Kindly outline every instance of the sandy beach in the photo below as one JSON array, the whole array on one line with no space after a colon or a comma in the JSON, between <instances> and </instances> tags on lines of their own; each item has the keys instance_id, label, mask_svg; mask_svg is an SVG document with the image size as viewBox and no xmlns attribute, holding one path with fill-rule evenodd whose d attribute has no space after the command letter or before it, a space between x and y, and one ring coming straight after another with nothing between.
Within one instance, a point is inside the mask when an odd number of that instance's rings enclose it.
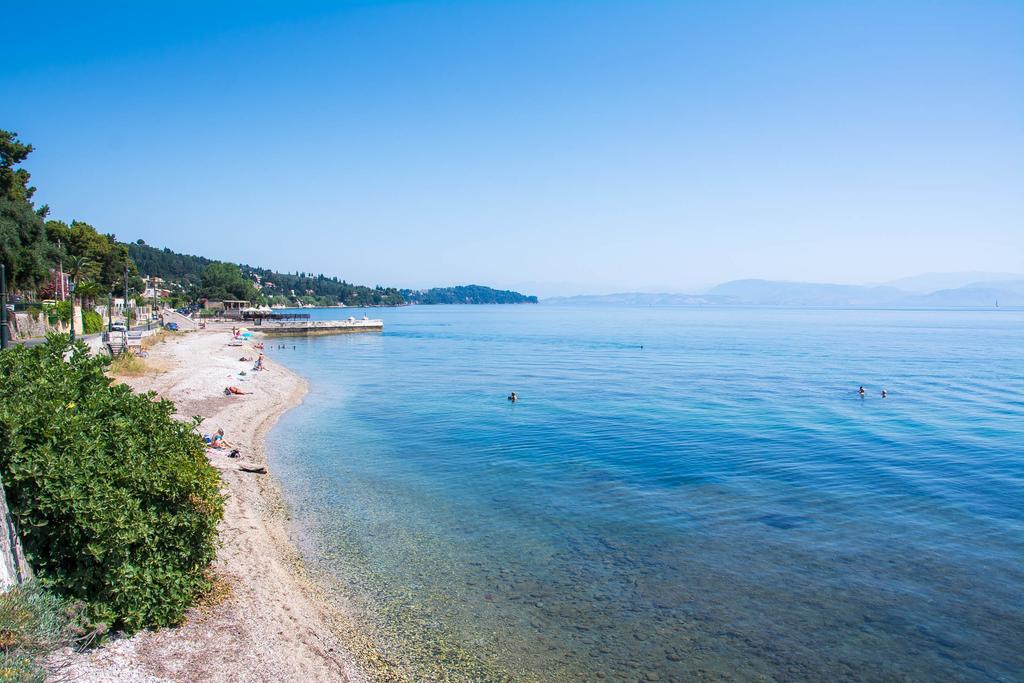
<instances>
[{"instance_id":1,"label":"sandy beach","mask_svg":"<svg viewBox=\"0 0 1024 683\"><path fill-rule=\"evenodd\" d=\"M263 439L283 412L301 402L307 382L281 366L268 362L266 372L252 372L252 363L238 360L259 354L250 341L241 346L228 346L230 332L210 330L170 336L149 351L146 375L122 379L137 391L152 391L175 403L180 418L203 415L202 433L212 433L222 427L226 439L242 453L238 459L228 458L228 451L209 451L210 462L221 471L226 502L220 537L222 545L213 568L217 581L212 594L191 610L183 626L142 632L84 653L62 652L49 661L52 680L104 681L365 681L340 634L346 632L346 619L331 610L307 576L286 532L287 513L271 475L243 472L239 466L266 466ZM252 394L228 397L223 390L230 384Z\"/></svg>"}]
</instances>

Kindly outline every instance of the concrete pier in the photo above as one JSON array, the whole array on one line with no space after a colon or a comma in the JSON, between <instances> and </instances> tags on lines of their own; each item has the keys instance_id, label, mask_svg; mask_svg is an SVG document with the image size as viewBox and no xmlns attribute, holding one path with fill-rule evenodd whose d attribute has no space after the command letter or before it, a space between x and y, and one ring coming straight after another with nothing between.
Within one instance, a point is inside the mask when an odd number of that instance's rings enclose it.
<instances>
[{"instance_id":1,"label":"concrete pier","mask_svg":"<svg viewBox=\"0 0 1024 683\"><path fill-rule=\"evenodd\" d=\"M292 336L338 334L365 332L378 332L383 330L383 321L378 319L358 319L350 318L346 320L312 321L264 321L260 324L249 327L252 332L262 332L269 335Z\"/></svg>"}]
</instances>

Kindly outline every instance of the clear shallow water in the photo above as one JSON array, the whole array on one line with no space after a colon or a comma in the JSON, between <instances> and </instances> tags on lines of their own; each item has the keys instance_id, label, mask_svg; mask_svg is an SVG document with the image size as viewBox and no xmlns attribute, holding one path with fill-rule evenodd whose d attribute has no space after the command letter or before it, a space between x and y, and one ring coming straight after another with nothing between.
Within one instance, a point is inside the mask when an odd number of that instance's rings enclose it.
<instances>
[{"instance_id":1,"label":"clear shallow water","mask_svg":"<svg viewBox=\"0 0 1024 683\"><path fill-rule=\"evenodd\" d=\"M296 538L314 572L355 612L391 662L417 679L616 680L1021 680L1024 657L1024 311L858 311L698 308L438 307L373 310L386 324L384 333L287 340L286 351L268 339L268 355L312 380L305 404L286 414L270 438L271 464L293 509ZM348 316L351 310L313 312L318 317ZM512 389L522 397L514 406L504 399Z\"/></svg>"}]
</instances>

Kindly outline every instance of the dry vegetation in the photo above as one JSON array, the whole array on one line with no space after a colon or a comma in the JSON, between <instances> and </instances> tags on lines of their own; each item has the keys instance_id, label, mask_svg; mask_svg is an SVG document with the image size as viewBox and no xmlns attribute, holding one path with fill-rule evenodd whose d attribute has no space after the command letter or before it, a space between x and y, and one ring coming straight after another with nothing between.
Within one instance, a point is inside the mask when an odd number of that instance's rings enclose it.
<instances>
[{"instance_id":1,"label":"dry vegetation","mask_svg":"<svg viewBox=\"0 0 1024 683\"><path fill-rule=\"evenodd\" d=\"M161 329L153 334L142 339L142 348L145 352L156 346L165 342L171 337L182 333L171 332L171 331L165 329Z\"/></svg>"},{"instance_id":2,"label":"dry vegetation","mask_svg":"<svg viewBox=\"0 0 1024 683\"><path fill-rule=\"evenodd\" d=\"M195 608L199 614L207 615L213 611L232 595L232 585L230 579L217 573L212 570L208 570L207 577L210 583L210 590L201 595L196 602Z\"/></svg>"},{"instance_id":3,"label":"dry vegetation","mask_svg":"<svg viewBox=\"0 0 1024 683\"><path fill-rule=\"evenodd\" d=\"M145 359L130 353L126 353L114 358L111 363L109 368L109 372L114 378L125 377L137 377L147 374L150 370L149 365Z\"/></svg>"}]
</instances>

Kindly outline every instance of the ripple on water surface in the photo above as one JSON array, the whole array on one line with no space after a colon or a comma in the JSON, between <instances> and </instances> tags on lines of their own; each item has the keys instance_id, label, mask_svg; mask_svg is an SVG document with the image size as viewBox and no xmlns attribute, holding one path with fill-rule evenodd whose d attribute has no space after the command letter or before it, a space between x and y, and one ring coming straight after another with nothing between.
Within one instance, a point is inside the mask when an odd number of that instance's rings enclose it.
<instances>
[{"instance_id":1,"label":"ripple on water surface","mask_svg":"<svg viewBox=\"0 0 1024 683\"><path fill-rule=\"evenodd\" d=\"M651 308L518 307L414 307L373 312L386 321L384 334L299 339L267 353L312 380L305 405L287 414L271 436L272 464L295 511L295 536L315 573L354 610L386 656L413 678L555 680L799 679L804 680L1011 680L1024 669L1024 572L1024 419L1024 313L1017 311L837 311ZM512 389L523 399L513 406L503 398ZM854 393L860 383L871 389L863 400Z\"/></svg>"}]
</instances>

